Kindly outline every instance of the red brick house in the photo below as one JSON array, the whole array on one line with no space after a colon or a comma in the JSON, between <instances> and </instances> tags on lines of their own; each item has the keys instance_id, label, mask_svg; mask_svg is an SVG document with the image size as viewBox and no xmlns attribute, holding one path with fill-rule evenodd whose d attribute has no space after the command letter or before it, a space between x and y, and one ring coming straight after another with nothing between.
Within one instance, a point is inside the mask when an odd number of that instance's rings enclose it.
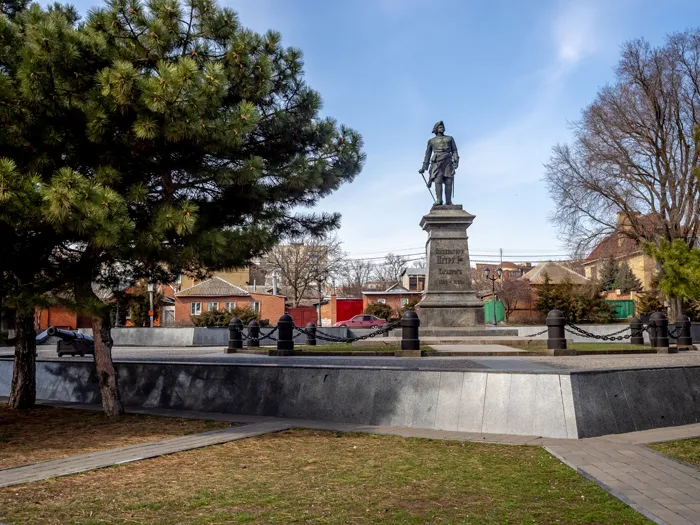
<instances>
[{"instance_id":1,"label":"red brick house","mask_svg":"<svg viewBox=\"0 0 700 525\"><path fill-rule=\"evenodd\" d=\"M229 310L236 307L247 307L259 313L261 319L267 319L274 325L285 311L285 297L264 292L254 292L232 284L219 277L213 277L175 293L175 321L177 326L193 326L191 317L213 310Z\"/></svg>"},{"instance_id":2,"label":"red brick house","mask_svg":"<svg viewBox=\"0 0 700 525\"><path fill-rule=\"evenodd\" d=\"M383 291L362 291L363 303L363 311L371 303L381 303L386 304L391 307L394 311L398 313L402 307L412 301L417 302L421 300L424 291L412 291L408 290L398 283Z\"/></svg>"}]
</instances>

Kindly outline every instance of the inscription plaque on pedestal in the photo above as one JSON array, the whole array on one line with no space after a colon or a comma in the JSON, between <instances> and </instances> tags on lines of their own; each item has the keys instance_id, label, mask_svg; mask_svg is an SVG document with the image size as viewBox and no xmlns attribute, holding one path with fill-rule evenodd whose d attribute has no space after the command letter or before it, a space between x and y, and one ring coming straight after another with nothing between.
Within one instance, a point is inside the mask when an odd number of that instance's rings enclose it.
<instances>
[{"instance_id":1,"label":"inscription plaque on pedestal","mask_svg":"<svg viewBox=\"0 0 700 525\"><path fill-rule=\"evenodd\" d=\"M476 295L471 284L469 253L467 230L475 217L464 210L461 205L433 206L430 213L422 218L420 225L429 234L426 247L427 263L425 290L423 298L419 304L421 327L467 327L483 325L484 321L483 302Z\"/></svg>"}]
</instances>

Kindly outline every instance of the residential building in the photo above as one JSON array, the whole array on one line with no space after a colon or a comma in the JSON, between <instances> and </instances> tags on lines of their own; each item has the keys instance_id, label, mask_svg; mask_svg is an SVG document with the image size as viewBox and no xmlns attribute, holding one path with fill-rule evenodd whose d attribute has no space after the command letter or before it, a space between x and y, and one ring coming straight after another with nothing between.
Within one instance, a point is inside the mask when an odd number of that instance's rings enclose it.
<instances>
[{"instance_id":1,"label":"residential building","mask_svg":"<svg viewBox=\"0 0 700 525\"><path fill-rule=\"evenodd\" d=\"M220 277L213 277L175 293L175 321L178 326L194 325L190 317L214 310L228 310L238 307L247 307L257 312L261 319L267 319L274 324L283 314L285 310L285 297L267 293L261 290L257 292L232 284Z\"/></svg>"},{"instance_id":2,"label":"residential building","mask_svg":"<svg viewBox=\"0 0 700 525\"><path fill-rule=\"evenodd\" d=\"M513 278L517 279L521 277L533 268L532 263L526 263L518 264L507 261L499 263L491 263L487 264L481 263L477 263L475 268L473 271L479 275L483 273L484 269L488 268L492 272L496 272L499 267L502 271L502 278L508 279Z\"/></svg>"},{"instance_id":3,"label":"residential building","mask_svg":"<svg viewBox=\"0 0 700 525\"><path fill-rule=\"evenodd\" d=\"M244 287L250 285L254 285L261 288L265 287L265 273L258 265L252 265L241 268L211 272L211 277L217 277L233 285ZM176 292L193 286L206 280L196 279L190 276L182 275L172 285Z\"/></svg>"},{"instance_id":4,"label":"residential building","mask_svg":"<svg viewBox=\"0 0 700 525\"><path fill-rule=\"evenodd\" d=\"M425 287L427 268L423 267L405 268L401 274L401 283L402 287L410 291L424 291Z\"/></svg>"},{"instance_id":5,"label":"residential building","mask_svg":"<svg viewBox=\"0 0 700 525\"><path fill-rule=\"evenodd\" d=\"M403 306L412 301L420 301L423 295L423 291L411 291L402 286L399 282L383 291L362 291L363 301L363 312L370 303L380 303L389 305L395 312L399 312Z\"/></svg>"},{"instance_id":6,"label":"residential building","mask_svg":"<svg viewBox=\"0 0 700 525\"><path fill-rule=\"evenodd\" d=\"M547 276L552 284L561 284L568 280L570 282L575 285L583 285L588 283L589 279L582 275L567 267L562 262L549 261L538 265L522 276L522 279L528 281L531 286L535 287L535 291L539 285L543 285Z\"/></svg>"},{"instance_id":7,"label":"residential building","mask_svg":"<svg viewBox=\"0 0 700 525\"><path fill-rule=\"evenodd\" d=\"M363 313L363 298L354 298L338 297L334 294L329 297L325 298L321 306L321 317L324 326L331 326L337 322L348 320L354 316Z\"/></svg>"},{"instance_id":8,"label":"residential building","mask_svg":"<svg viewBox=\"0 0 700 525\"><path fill-rule=\"evenodd\" d=\"M642 283L642 290L650 290L653 280L658 271L657 265L654 259L644 253L641 243L637 240L630 237L626 232L630 230L630 225L624 214L618 213L617 218L616 231L604 238L591 252L583 263L585 276L591 280L595 280L599 277L606 260L611 258L619 264L627 263L635 276ZM640 221L648 223L651 229L658 220L655 215L647 215L639 218Z\"/></svg>"},{"instance_id":9,"label":"residential building","mask_svg":"<svg viewBox=\"0 0 700 525\"><path fill-rule=\"evenodd\" d=\"M545 278L549 277L551 284L561 284L568 281L577 286L586 284L588 279L567 267L563 262L550 261L542 263L531 269L519 278L527 283L530 288L530 293L523 296L523 291L517 288L511 287L512 297L500 297L501 302L508 303L515 308L510 313L508 319L510 323L527 322L541 322L544 315L535 309L539 288L545 283ZM492 299L491 292L481 297L486 301Z\"/></svg>"}]
</instances>

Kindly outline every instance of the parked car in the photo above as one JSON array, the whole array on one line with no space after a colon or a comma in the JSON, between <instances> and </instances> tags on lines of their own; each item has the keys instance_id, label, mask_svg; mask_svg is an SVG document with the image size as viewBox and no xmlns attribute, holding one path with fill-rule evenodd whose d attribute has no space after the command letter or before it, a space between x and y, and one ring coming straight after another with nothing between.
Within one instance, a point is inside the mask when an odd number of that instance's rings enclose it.
<instances>
[{"instance_id":1,"label":"parked car","mask_svg":"<svg viewBox=\"0 0 700 525\"><path fill-rule=\"evenodd\" d=\"M341 321L334 324L335 327L366 328L376 329L385 324L386 320L377 317L373 315L361 314L362 315L357 315L346 321Z\"/></svg>"}]
</instances>

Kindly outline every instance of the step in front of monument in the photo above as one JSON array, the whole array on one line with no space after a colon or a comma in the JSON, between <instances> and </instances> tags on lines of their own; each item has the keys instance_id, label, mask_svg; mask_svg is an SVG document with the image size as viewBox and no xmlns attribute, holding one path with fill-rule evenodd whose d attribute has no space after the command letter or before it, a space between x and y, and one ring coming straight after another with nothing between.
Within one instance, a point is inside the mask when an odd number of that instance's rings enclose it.
<instances>
[{"instance_id":1,"label":"step in front of monument","mask_svg":"<svg viewBox=\"0 0 700 525\"><path fill-rule=\"evenodd\" d=\"M519 348L533 346L541 346L543 341L537 341L531 338L512 336L425 336L421 334L420 339L421 345L498 345L511 346ZM391 337L381 337L353 342L353 346L367 347L380 345L393 346L401 345L401 336L393 336Z\"/></svg>"},{"instance_id":2,"label":"step in front of monument","mask_svg":"<svg viewBox=\"0 0 700 525\"><path fill-rule=\"evenodd\" d=\"M419 332L420 338L427 337L484 337L505 336L518 336L518 328L484 327L420 327Z\"/></svg>"}]
</instances>

